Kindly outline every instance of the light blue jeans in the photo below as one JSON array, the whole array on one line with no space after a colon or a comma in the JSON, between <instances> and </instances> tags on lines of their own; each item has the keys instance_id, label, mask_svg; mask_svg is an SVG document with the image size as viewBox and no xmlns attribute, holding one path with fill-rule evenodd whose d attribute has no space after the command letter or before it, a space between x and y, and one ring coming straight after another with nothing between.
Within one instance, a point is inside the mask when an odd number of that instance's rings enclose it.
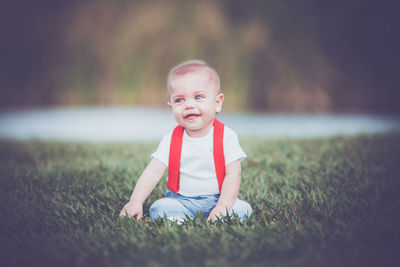
<instances>
[{"instance_id":1,"label":"light blue jeans","mask_svg":"<svg viewBox=\"0 0 400 267\"><path fill-rule=\"evenodd\" d=\"M186 219L186 215L193 220L198 211L203 216L207 218L212 210L217 204L220 194L189 197L178 194L174 194L171 190L166 190L165 195L166 197L158 200L153 203L150 208L150 215L153 220L155 220L160 217L180 221L180 222ZM232 208L228 212L229 215L235 214L239 216L241 223L252 214L252 208L248 203L237 198Z\"/></svg>"}]
</instances>

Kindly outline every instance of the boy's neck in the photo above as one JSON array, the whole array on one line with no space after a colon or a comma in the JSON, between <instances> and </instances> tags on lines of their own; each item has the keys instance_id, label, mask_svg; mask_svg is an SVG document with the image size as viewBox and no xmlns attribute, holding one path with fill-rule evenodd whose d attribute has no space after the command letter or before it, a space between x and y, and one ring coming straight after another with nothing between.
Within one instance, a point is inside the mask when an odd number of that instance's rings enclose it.
<instances>
[{"instance_id":1,"label":"boy's neck","mask_svg":"<svg viewBox=\"0 0 400 267\"><path fill-rule=\"evenodd\" d=\"M213 126L214 122L213 120L212 123L211 123L207 126L202 129L198 130L190 130L188 131L185 127L185 130L188 136L192 138L200 138L205 136L209 133Z\"/></svg>"}]
</instances>

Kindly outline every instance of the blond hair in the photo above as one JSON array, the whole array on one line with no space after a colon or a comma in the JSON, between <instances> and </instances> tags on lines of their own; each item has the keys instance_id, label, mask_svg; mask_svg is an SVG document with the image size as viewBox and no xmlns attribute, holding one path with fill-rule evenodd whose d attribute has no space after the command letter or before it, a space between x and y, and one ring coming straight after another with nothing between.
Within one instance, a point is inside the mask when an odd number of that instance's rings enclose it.
<instances>
[{"instance_id":1,"label":"blond hair","mask_svg":"<svg viewBox=\"0 0 400 267\"><path fill-rule=\"evenodd\" d=\"M214 68L210 65L203 61L199 60L190 60L182 63L172 68L169 73L167 79L167 84L168 92L172 91L171 90L171 81L174 77L178 76L182 76L189 73L195 72L201 70L206 70L208 71L215 82L217 87L217 91L218 93L221 91L220 86L220 79L218 74Z\"/></svg>"}]
</instances>

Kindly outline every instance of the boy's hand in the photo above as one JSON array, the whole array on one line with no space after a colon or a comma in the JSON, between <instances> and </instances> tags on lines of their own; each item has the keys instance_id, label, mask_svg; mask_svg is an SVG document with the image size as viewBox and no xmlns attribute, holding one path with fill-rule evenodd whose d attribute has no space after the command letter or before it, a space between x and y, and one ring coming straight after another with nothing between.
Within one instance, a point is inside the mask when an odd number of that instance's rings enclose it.
<instances>
[{"instance_id":1,"label":"boy's hand","mask_svg":"<svg viewBox=\"0 0 400 267\"><path fill-rule=\"evenodd\" d=\"M137 202L135 202L131 201L127 203L122 210L121 209L120 216L121 218L127 215L133 217L137 216L136 217L136 220L139 220L143 215L143 211L142 204Z\"/></svg>"},{"instance_id":2,"label":"boy's hand","mask_svg":"<svg viewBox=\"0 0 400 267\"><path fill-rule=\"evenodd\" d=\"M226 214L227 208L221 205L216 205L210 213L207 219L213 221L211 222L215 222L218 218L218 217L227 215Z\"/></svg>"}]
</instances>

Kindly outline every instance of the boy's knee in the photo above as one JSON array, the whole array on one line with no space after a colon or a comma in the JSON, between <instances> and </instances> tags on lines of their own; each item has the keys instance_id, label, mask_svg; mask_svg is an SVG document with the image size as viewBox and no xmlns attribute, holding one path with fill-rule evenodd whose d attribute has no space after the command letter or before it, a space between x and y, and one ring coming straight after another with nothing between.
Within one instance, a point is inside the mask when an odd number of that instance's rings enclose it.
<instances>
[{"instance_id":1,"label":"boy's knee","mask_svg":"<svg viewBox=\"0 0 400 267\"><path fill-rule=\"evenodd\" d=\"M238 215L241 221L243 221L249 217L252 213L252 209L249 203L245 201L238 199L237 199L234 204L231 210L231 212L232 212Z\"/></svg>"},{"instance_id":2,"label":"boy's knee","mask_svg":"<svg viewBox=\"0 0 400 267\"><path fill-rule=\"evenodd\" d=\"M158 217L164 217L165 212L166 214L166 209L171 205L171 201L170 200L166 198L162 198L155 201L150 207L149 211L150 215L153 219L154 220Z\"/></svg>"}]
</instances>

